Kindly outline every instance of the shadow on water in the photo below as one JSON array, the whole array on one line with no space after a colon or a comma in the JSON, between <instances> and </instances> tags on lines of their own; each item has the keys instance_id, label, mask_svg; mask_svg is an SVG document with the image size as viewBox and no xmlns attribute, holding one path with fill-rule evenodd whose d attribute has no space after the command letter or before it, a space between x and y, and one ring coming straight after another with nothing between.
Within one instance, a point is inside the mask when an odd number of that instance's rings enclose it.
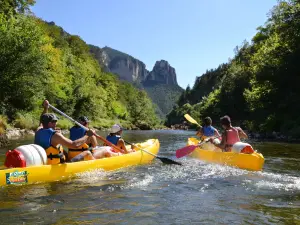
<instances>
[{"instance_id":1,"label":"shadow on water","mask_svg":"<svg viewBox=\"0 0 300 225\"><path fill-rule=\"evenodd\" d=\"M1 224L143 224L300 224L300 195L299 158L300 149L299 145L290 145L275 143L251 143L266 156L265 170L261 172L252 172L220 165L208 164L198 160L187 158L181 160L184 166L164 165L157 159L148 165L132 167L112 172L97 171L82 173L73 178L66 181L7 188L0 189L0 212ZM188 137L194 132L180 131L127 131L124 138L131 142L138 142L150 138L159 138L161 144L160 155L174 158L175 150L184 146ZM24 144L31 140L24 140ZM0 149L1 154L5 151Z\"/></svg>"}]
</instances>

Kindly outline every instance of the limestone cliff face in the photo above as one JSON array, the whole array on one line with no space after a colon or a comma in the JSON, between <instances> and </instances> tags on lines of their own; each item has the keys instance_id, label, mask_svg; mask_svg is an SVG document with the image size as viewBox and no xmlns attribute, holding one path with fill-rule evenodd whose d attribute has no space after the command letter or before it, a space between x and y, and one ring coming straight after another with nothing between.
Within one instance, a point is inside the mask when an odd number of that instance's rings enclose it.
<instances>
[{"instance_id":1,"label":"limestone cliff face","mask_svg":"<svg viewBox=\"0 0 300 225\"><path fill-rule=\"evenodd\" d=\"M151 85L161 84L172 85L177 86L177 78L175 69L166 61L165 60L161 60L156 62L154 67L153 68L153 69L149 74L144 82L144 85L148 86Z\"/></svg>"},{"instance_id":2,"label":"limestone cliff face","mask_svg":"<svg viewBox=\"0 0 300 225\"><path fill-rule=\"evenodd\" d=\"M111 72L119 75L120 79L125 80L131 82L135 82L139 83L143 81L147 76L149 72L146 69L146 68L145 64L138 60L131 57L123 57L117 56L111 60L109 64L109 68Z\"/></svg>"},{"instance_id":3,"label":"limestone cliff face","mask_svg":"<svg viewBox=\"0 0 300 225\"><path fill-rule=\"evenodd\" d=\"M94 46L90 45L90 50L91 52L102 66L108 71L116 74L123 80L140 84L147 86L151 86L159 84L162 84L178 86L177 81L176 72L174 68L165 60L161 60L156 62L151 72L148 71L145 64L139 60L127 54L111 48L107 47L101 48Z\"/></svg>"},{"instance_id":4,"label":"limestone cliff face","mask_svg":"<svg viewBox=\"0 0 300 225\"><path fill-rule=\"evenodd\" d=\"M100 48L99 47L90 45L90 51L98 61L101 66L107 71L118 75L121 80L125 80L135 84L139 87L144 89L148 94L154 103L158 106L157 110L157 114L159 114L163 119L167 113L170 112L181 94L183 90L177 83L177 78L175 69L165 60L161 60L156 62L151 72L147 71L145 64L139 60L127 54L114 49L108 47Z\"/></svg>"}]
</instances>

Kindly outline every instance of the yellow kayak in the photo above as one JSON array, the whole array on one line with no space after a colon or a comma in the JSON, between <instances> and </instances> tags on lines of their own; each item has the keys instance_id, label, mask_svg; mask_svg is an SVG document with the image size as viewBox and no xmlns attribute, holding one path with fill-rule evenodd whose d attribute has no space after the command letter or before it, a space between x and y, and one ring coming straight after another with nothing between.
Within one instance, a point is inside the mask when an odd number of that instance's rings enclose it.
<instances>
[{"instance_id":1,"label":"yellow kayak","mask_svg":"<svg viewBox=\"0 0 300 225\"><path fill-rule=\"evenodd\" d=\"M22 168L15 168L0 170L0 186L14 185L19 184L30 184L35 183L56 181L68 178L77 173L98 169L102 169L108 171L130 166L149 163L153 160L154 156L140 150L138 150L139 148L144 149L154 154L158 153L160 145L159 141L156 139L150 139L142 143L136 144L136 152L119 156L109 158L105 158L94 160L69 163L54 165L48 165L34 166Z\"/></svg>"},{"instance_id":2,"label":"yellow kayak","mask_svg":"<svg viewBox=\"0 0 300 225\"><path fill-rule=\"evenodd\" d=\"M264 158L262 154L256 152L251 154L247 154L230 152L221 152L206 150L202 149L198 147L188 156L199 159L207 162L221 164L240 168L241 169L245 169L254 171L258 171L262 170L264 163ZM196 145L200 141L195 138L189 138L188 141L188 145Z\"/></svg>"}]
</instances>

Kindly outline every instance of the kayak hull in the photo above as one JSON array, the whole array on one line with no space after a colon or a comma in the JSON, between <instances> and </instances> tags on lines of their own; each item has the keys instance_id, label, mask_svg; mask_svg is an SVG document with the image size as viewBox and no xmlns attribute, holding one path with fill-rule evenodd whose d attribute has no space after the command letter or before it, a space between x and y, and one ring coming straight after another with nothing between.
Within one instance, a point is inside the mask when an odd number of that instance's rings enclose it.
<instances>
[{"instance_id":1,"label":"kayak hull","mask_svg":"<svg viewBox=\"0 0 300 225\"><path fill-rule=\"evenodd\" d=\"M252 154L248 154L229 152L220 152L205 150L198 147L193 152L189 154L189 156L195 158L211 163L213 163L225 165L236 167L243 169L255 171L259 171L262 170L264 163L264 158L262 154L256 152ZM200 141L195 138L189 138L188 141L188 145L196 145Z\"/></svg>"},{"instance_id":2,"label":"kayak hull","mask_svg":"<svg viewBox=\"0 0 300 225\"><path fill-rule=\"evenodd\" d=\"M104 158L95 160L83 161L71 163L67 163L55 165L49 165L35 166L23 168L12 168L8 169L0 170L0 186L14 185L19 184L28 184L44 182L49 182L61 180L68 178L78 173L98 169L102 169L106 171L115 170L120 168L143 164L149 163L153 160L154 156L151 155L140 150L136 150L138 151L132 153L114 157L108 158ZM159 141L156 139L150 139L145 142L135 145L138 147L146 150L154 154L158 153L160 145Z\"/></svg>"}]
</instances>

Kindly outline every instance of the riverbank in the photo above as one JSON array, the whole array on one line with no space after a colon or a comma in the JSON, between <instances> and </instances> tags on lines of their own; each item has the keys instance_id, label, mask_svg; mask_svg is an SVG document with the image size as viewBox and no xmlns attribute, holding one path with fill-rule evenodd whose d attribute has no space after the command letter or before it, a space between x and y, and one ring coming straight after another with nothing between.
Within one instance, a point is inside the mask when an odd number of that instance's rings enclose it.
<instances>
[{"instance_id":1,"label":"riverbank","mask_svg":"<svg viewBox=\"0 0 300 225\"><path fill-rule=\"evenodd\" d=\"M0 134L0 148L3 147L8 146L12 140L17 140L27 136L34 136L35 132L35 131L31 129L11 128L7 128L3 134ZM145 127L141 128L133 126L134 127L124 127L124 129L129 130L169 130L171 129L163 126L155 127L149 129L145 129ZM99 127L95 127L92 129L95 129L97 131L109 131L109 128ZM60 132L61 132L65 135L69 133L69 129L60 129L59 127Z\"/></svg>"}]
</instances>

